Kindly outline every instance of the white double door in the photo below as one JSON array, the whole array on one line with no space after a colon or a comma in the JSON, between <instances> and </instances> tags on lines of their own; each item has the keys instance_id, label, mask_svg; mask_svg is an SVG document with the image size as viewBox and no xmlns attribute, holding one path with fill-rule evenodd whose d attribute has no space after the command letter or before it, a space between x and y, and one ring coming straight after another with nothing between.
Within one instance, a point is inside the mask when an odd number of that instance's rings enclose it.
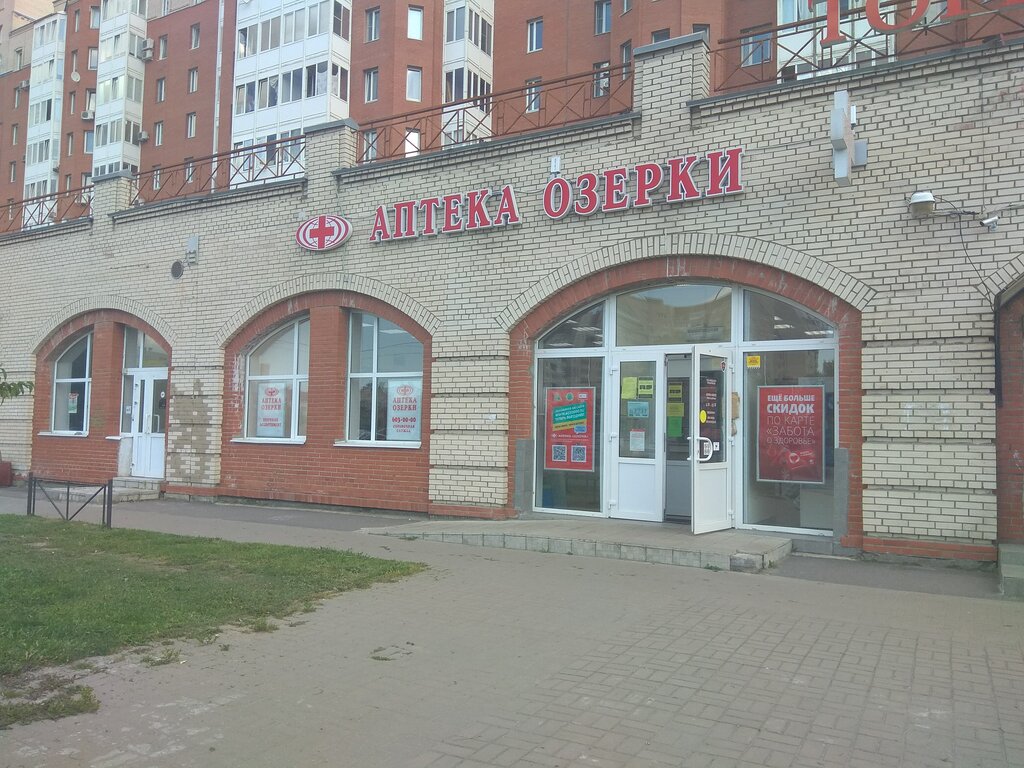
<instances>
[{"instance_id":1,"label":"white double door","mask_svg":"<svg viewBox=\"0 0 1024 768\"><path fill-rule=\"evenodd\" d=\"M613 355L610 371L611 392L607 401L606 512L612 518L663 522L667 509L670 517L688 517L694 534L732 527L732 378L731 351L700 344L687 353L624 352Z\"/></svg>"},{"instance_id":2,"label":"white double door","mask_svg":"<svg viewBox=\"0 0 1024 768\"><path fill-rule=\"evenodd\" d=\"M166 431L168 392L168 369L145 368L125 371L123 435L132 439L131 475L135 477L164 478L165 465Z\"/></svg>"}]
</instances>

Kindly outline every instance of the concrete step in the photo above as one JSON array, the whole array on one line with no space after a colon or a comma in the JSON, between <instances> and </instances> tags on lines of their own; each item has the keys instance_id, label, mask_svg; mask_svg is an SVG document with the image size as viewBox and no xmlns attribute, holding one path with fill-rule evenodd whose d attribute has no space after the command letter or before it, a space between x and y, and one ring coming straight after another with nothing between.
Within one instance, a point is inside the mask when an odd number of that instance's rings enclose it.
<instances>
[{"instance_id":1,"label":"concrete step","mask_svg":"<svg viewBox=\"0 0 1024 768\"><path fill-rule=\"evenodd\" d=\"M1024 565L1016 565L1000 564L1000 583L1001 591L1005 598L1024 599Z\"/></svg>"},{"instance_id":2,"label":"concrete step","mask_svg":"<svg viewBox=\"0 0 1024 768\"><path fill-rule=\"evenodd\" d=\"M680 526L669 524L623 523L616 521L602 520L597 522L471 521L436 521L380 528L364 529L365 533L448 543L523 550L556 554L598 557L721 570L758 572L773 565L789 555L792 550L792 540L783 537L765 536L739 531L724 531L694 536Z\"/></svg>"},{"instance_id":3,"label":"concrete step","mask_svg":"<svg viewBox=\"0 0 1024 768\"><path fill-rule=\"evenodd\" d=\"M999 555L999 563L1001 564L1024 566L1024 544L1018 543L1002 543L998 545Z\"/></svg>"},{"instance_id":4,"label":"concrete step","mask_svg":"<svg viewBox=\"0 0 1024 768\"><path fill-rule=\"evenodd\" d=\"M113 503L142 501L147 500L155 500L160 498L159 488L115 487L113 489ZM72 487L69 495L66 488L47 487L47 494L56 501L63 501L69 496L71 501L81 503L93 496L99 486L82 486L80 487ZM102 503L102 492L95 496L90 503L98 504Z\"/></svg>"}]
</instances>

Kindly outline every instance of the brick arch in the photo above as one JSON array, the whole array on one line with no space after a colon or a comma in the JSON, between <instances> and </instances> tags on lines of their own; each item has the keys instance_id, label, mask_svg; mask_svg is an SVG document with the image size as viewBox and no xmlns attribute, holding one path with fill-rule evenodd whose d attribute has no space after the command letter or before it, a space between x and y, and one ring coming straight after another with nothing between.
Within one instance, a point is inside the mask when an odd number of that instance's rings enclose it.
<instances>
[{"instance_id":1,"label":"brick arch","mask_svg":"<svg viewBox=\"0 0 1024 768\"><path fill-rule=\"evenodd\" d=\"M605 274L616 266L646 262L651 266L656 264L665 268L658 274L651 274L648 279L676 280L688 277L702 277L701 271L710 260L724 260L728 262L745 262L756 267L762 266L779 276L794 277L828 291L830 296L861 312L868 306L876 293L873 288L849 274L812 256L778 244L736 235L722 235L711 233L689 232L670 235L646 237L615 243L554 270L518 296L497 315L497 321L504 330L511 330L536 306L565 290L578 281Z\"/></svg>"},{"instance_id":2,"label":"brick arch","mask_svg":"<svg viewBox=\"0 0 1024 768\"><path fill-rule=\"evenodd\" d=\"M380 281L368 277L346 273L323 273L306 275L283 282L259 295L244 305L225 322L216 334L216 341L222 347L226 347L241 330L264 311L284 302L301 299L304 294L335 291L361 295L378 300L383 305L398 311L432 336L439 326L439 319L421 304L402 292Z\"/></svg>"},{"instance_id":3,"label":"brick arch","mask_svg":"<svg viewBox=\"0 0 1024 768\"><path fill-rule=\"evenodd\" d=\"M83 298L62 307L46 319L37 329L32 339L32 349L37 356L44 352L42 348L65 326L105 311L123 316L127 321L123 319L118 321L141 329L160 342L169 353L176 341L171 324L150 308L139 302L124 296L109 294ZM85 325L91 324L87 319Z\"/></svg>"},{"instance_id":4,"label":"brick arch","mask_svg":"<svg viewBox=\"0 0 1024 768\"><path fill-rule=\"evenodd\" d=\"M847 531L841 542L844 546L860 549L863 543L862 466L862 347L861 309L816 283L764 263L718 256L665 256L627 261L596 272L569 284L530 307L510 329L509 388L509 488L515 487L515 462L517 441L531 438L533 426L534 351L536 339L556 322L586 305L618 291L640 286L695 280L715 281L758 289L788 299L821 315L837 326L839 372L837 392L841 404L838 421L839 446L849 451L849 483ZM862 304L866 304L873 293L860 294Z\"/></svg>"}]
</instances>

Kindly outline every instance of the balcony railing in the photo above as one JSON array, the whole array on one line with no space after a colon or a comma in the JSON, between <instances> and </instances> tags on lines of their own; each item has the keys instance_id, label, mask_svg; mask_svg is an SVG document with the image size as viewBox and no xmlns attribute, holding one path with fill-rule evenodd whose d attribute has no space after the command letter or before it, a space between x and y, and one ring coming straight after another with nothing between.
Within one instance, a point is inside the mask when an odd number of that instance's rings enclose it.
<instances>
[{"instance_id":1,"label":"balcony railing","mask_svg":"<svg viewBox=\"0 0 1024 768\"><path fill-rule=\"evenodd\" d=\"M0 229L0 234L6 234L38 228L73 220L92 217L93 186L84 187L35 197L7 204Z\"/></svg>"},{"instance_id":2,"label":"balcony railing","mask_svg":"<svg viewBox=\"0 0 1024 768\"><path fill-rule=\"evenodd\" d=\"M451 102L440 107L422 110L367 123L362 126L359 145L359 159L363 163L407 157L452 147L491 140L631 111L633 106L633 80L631 66L624 65L578 74L556 80L535 82L524 87Z\"/></svg>"},{"instance_id":3,"label":"balcony railing","mask_svg":"<svg viewBox=\"0 0 1024 768\"><path fill-rule=\"evenodd\" d=\"M305 136L296 136L256 145L239 147L227 152L186 161L177 165L151 169L137 174L134 178L129 203L133 206L185 197L204 196L220 191L259 186L279 180L305 177Z\"/></svg>"},{"instance_id":4,"label":"balcony railing","mask_svg":"<svg viewBox=\"0 0 1024 768\"><path fill-rule=\"evenodd\" d=\"M869 25L864 7L852 9L840 15L839 29L846 36L842 42L826 46L820 43L826 32L827 16L819 16L777 26L767 25L748 29L743 36L721 40L712 54L712 68L716 92L730 92L813 77L832 72L848 71L894 61L907 60L923 55L1024 35L1024 7L1000 7L990 0L963 0L964 14L948 20L942 19L947 3L932 0L928 12L917 22L891 34L879 32ZM890 0L879 5L885 17L891 25L908 18L912 5L904 0Z\"/></svg>"}]
</instances>

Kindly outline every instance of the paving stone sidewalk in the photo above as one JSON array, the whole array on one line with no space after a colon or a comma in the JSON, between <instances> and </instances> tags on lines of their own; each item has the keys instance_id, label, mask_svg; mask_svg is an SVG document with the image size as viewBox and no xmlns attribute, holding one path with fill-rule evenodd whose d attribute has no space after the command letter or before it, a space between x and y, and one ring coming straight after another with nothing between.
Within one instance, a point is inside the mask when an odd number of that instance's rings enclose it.
<instances>
[{"instance_id":1,"label":"paving stone sidewalk","mask_svg":"<svg viewBox=\"0 0 1024 768\"><path fill-rule=\"evenodd\" d=\"M794 579L371 536L358 531L361 517L338 518L336 529L306 525L304 513L274 509L218 520L221 507L153 502L118 507L118 525L234 539L338 547L427 562L431 570L410 579L340 596L271 635L229 631L214 644L184 646L182 664L150 669L130 655L85 678L103 702L98 714L0 731L0 766L16 768L212 766L440 766L791 767L1019 768L1024 762L1024 603L932 595Z\"/></svg>"}]
</instances>

